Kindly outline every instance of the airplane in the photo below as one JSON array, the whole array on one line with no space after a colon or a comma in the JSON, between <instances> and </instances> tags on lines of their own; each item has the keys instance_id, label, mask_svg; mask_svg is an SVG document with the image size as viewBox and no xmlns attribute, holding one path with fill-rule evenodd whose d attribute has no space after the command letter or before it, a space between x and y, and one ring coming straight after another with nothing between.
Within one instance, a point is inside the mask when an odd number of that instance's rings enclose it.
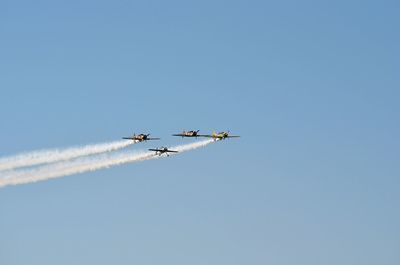
<instances>
[{"instance_id":1,"label":"airplane","mask_svg":"<svg viewBox=\"0 0 400 265\"><path fill-rule=\"evenodd\" d=\"M134 132L133 136L129 137L122 137L122 139L126 139L136 141L134 142L139 142L151 140L160 140L160 138L149 138L150 134L140 134L136 135Z\"/></svg>"},{"instance_id":2,"label":"airplane","mask_svg":"<svg viewBox=\"0 0 400 265\"><path fill-rule=\"evenodd\" d=\"M220 133L213 132L212 135L203 135L201 136L212 138L215 140L223 140L227 138L237 138L241 136L239 136L229 135L230 132L229 131L227 132L218 132Z\"/></svg>"},{"instance_id":3,"label":"airplane","mask_svg":"<svg viewBox=\"0 0 400 265\"><path fill-rule=\"evenodd\" d=\"M166 153L167 156L169 156L168 152L169 153L178 153L178 151L170 150L166 147L159 147L161 148L151 149L147 149L150 151L154 151L157 153L155 154L160 156L165 153Z\"/></svg>"},{"instance_id":4,"label":"airplane","mask_svg":"<svg viewBox=\"0 0 400 265\"><path fill-rule=\"evenodd\" d=\"M196 130L188 131L186 133L185 129L182 133L176 134L171 135L174 136L181 136L182 138L185 137L196 137L203 136L198 134L199 130L195 131Z\"/></svg>"}]
</instances>

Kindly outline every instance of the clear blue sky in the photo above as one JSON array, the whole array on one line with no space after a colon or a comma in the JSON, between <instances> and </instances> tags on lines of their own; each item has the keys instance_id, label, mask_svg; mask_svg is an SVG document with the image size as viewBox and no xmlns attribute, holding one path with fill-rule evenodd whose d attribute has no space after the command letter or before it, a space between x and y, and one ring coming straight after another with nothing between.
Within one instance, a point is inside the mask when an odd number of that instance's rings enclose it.
<instances>
[{"instance_id":1,"label":"clear blue sky","mask_svg":"<svg viewBox=\"0 0 400 265\"><path fill-rule=\"evenodd\" d=\"M377 264L400 265L400 160L399 120L400 78L400 5L398 1L53 1L6 1L0 1L0 157L23 151L110 141L134 132L149 132L171 145L191 141L167 136L183 129L230 130L242 137L170 158L134 164L32 184L6 187L0 190L0 265L89 264L260 264ZM129 147L138 149L154 147L153 142Z\"/></svg>"}]
</instances>

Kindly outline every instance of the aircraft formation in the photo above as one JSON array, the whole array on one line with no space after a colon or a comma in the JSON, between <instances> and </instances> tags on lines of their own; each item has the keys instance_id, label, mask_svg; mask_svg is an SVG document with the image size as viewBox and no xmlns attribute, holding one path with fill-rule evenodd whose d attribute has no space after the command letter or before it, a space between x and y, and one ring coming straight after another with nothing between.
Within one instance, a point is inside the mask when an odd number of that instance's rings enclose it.
<instances>
[{"instance_id":1,"label":"aircraft formation","mask_svg":"<svg viewBox=\"0 0 400 265\"><path fill-rule=\"evenodd\" d=\"M219 133L214 132L210 135L206 134L202 135L203 134L199 134L199 130L193 130L187 131L183 130L183 132L175 134L172 134L172 136L176 136L184 138L185 137L191 138L192 137L196 137L194 138L201 137L211 138L215 141L220 140L224 140L228 138L237 138L241 136L234 135L230 135L230 131L224 132L217 132ZM143 134L143 133L136 135L135 132L132 136L128 137L122 137L122 139L131 140L135 142L135 143L142 142L146 142L150 140L159 140L162 138L154 138L148 137L151 135L149 134ZM169 157L169 153L175 153L179 152L175 150L171 150L166 147L161 147L159 148L152 148L147 150L151 151L155 151L155 155L159 155L160 156L164 154L168 155Z\"/></svg>"}]
</instances>

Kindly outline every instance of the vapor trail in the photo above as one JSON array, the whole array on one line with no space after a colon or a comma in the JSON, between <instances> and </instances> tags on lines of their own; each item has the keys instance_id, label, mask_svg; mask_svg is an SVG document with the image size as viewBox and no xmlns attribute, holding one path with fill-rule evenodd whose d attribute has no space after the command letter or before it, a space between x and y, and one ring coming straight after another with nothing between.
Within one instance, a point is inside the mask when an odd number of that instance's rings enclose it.
<instances>
[{"instance_id":1,"label":"vapor trail","mask_svg":"<svg viewBox=\"0 0 400 265\"><path fill-rule=\"evenodd\" d=\"M32 166L41 164L58 162L60 161L73 159L78 157L92 155L107 152L114 151L126 147L135 142L126 140L124 141L116 141L112 142L73 147L61 149L55 149L43 150L25 153L9 157L0 158L0 171L8 170L17 168L24 167Z\"/></svg>"},{"instance_id":2,"label":"vapor trail","mask_svg":"<svg viewBox=\"0 0 400 265\"><path fill-rule=\"evenodd\" d=\"M39 167L28 170L21 170L5 172L0 172L0 187L40 181L66 176L74 174L97 170L123 164L136 162L151 159L158 158L160 157L152 152L144 151L138 152L133 151L113 154L96 155L98 156L92 157L80 158L73 161L67 161ZM177 154L202 147L214 142L213 140L207 140L174 147L170 149L180 151Z\"/></svg>"}]
</instances>

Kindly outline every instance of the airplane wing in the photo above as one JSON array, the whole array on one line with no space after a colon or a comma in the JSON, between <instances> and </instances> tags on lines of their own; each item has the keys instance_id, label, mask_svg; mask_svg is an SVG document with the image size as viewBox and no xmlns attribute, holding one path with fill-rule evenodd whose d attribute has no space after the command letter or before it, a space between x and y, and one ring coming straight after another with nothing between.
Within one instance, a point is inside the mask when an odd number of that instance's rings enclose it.
<instances>
[{"instance_id":1,"label":"airplane wing","mask_svg":"<svg viewBox=\"0 0 400 265\"><path fill-rule=\"evenodd\" d=\"M172 136L186 137L198 137L201 135L193 135L179 134L175 134Z\"/></svg>"},{"instance_id":2,"label":"airplane wing","mask_svg":"<svg viewBox=\"0 0 400 265\"><path fill-rule=\"evenodd\" d=\"M205 137L212 138L216 138L216 136L210 135L196 135L199 137Z\"/></svg>"},{"instance_id":3,"label":"airplane wing","mask_svg":"<svg viewBox=\"0 0 400 265\"><path fill-rule=\"evenodd\" d=\"M167 150L166 152L177 153L179 152L177 151L171 150Z\"/></svg>"},{"instance_id":4,"label":"airplane wing","mask_svg":"<svg viewBox=\"0 0 400 265\"><path fill-rule=\"evenodd\" d=\"M122 139L134 140L134 138L132 137L122 137Z\"/></svg>"},{"instance_id":5,"label":"airplane wing","mask_svg":"<svg viewBox=\"0 0 400 265\"><path fill-rule=\"evenodd\" d=\"M150 151L154 151L158 152L159 151L160 152L164 150L156 149L147 149Z\"/></svg>"},{"instance_id":6,"label":"airplane wing","mask_svg":"<svg viewBox=\"0 0 400 265\"><path fill-rule=\"evenodd\" d=\"M241 136L239 136L228 136L225 138L237 138Z\"/></svg>"},{"instance_id":7,"label":"airplane wing","mask_svg":"<svg viewBox=\"0 0 400 265\"><path fill-rule=\"evenodd\" d=\"M148 138L145 140L160 140L160 138Z\"/></svg>"}]
</instances>

